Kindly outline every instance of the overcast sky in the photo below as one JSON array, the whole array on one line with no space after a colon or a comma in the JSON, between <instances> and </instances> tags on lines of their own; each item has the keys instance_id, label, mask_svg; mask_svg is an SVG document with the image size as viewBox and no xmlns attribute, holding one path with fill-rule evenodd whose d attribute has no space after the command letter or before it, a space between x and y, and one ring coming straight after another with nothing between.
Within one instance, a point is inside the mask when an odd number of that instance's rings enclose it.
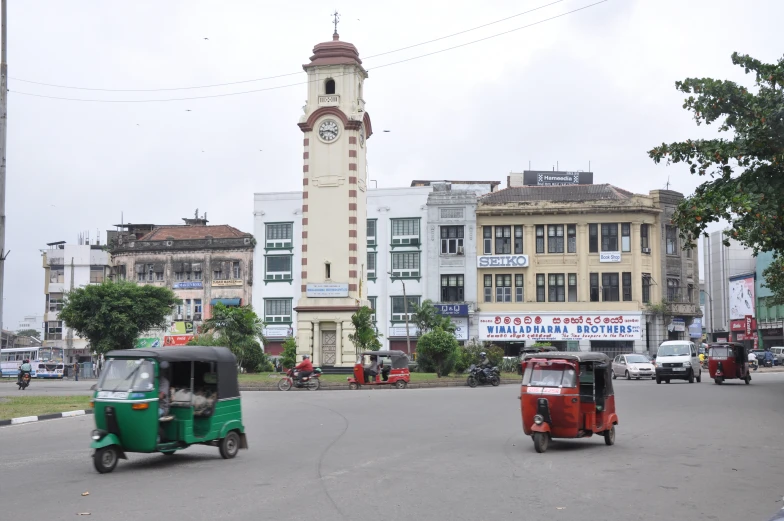
<instances>
[{"instance_id":1,"label":"overcast sky","mask_svg":"<svg viewBox=\"0 0 784 521\"><path fill-rule=\"evenodd\" d=\"M167 224L206 210L212 224L229 224L252 233L253 192L298 190L301 186L301 132L296 126L306 94L303 69L316 43L331 39L330 11L336 7L341 12L340 39L354 43L365 58L490 23L554 1L550 0L495 0L481 3L450 0L379 2L344 0L333 5L318 1L270 2L227 0L140 0L120 2L77 0L11 0L8 7L9 83L7 177L7 250L4 325L14 330L24 314L44 312L43 275L39 250L55 240L75 242L79 233L101 234L121 221ZM527 28L453 50L385 67L380 66L495 35L588 5L598 0L565 0L543 9L437 42L365 60L370 76L364 94L376 133L368 143L370 175L380 187L407 186L412 179L462 179L505 180L508 172L536 169L587 170L590 161L595 183L607 182L642 194L665 186L689 194L699 182L684 167L654 165L645 152L661 142L711 135L711 129L695 126L672 83L691 75L750 81L729 59L734 50L771 62L782 56L780 25L784 15L784 1L773 0L613 0ZM173 89L257 79L289 73L297 74L276 79L211 88L149 92L105 92L48 87L19 80L98 89ZM109 100L161 100L279 88L226 97L149 103L91 103L23 96L22 92L58 97Z\"/></svg>"}]
</instances>

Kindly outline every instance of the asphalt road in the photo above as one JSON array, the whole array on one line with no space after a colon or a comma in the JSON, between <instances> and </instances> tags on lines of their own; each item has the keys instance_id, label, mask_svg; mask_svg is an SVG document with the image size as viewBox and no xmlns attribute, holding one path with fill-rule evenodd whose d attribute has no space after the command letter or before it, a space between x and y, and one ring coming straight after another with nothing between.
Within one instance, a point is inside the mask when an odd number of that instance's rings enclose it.
<instances>
[{"instance_id":1,"label":"asphalt road","mask_svg":"<svg viewBox=\"0 0 784 521\"><path fill-rule=\"evenodd\" d=\"M233 460L222 460L216 448L194 447L173 456L131 454L112 474L99 475L93 469L88 448L91 416L0 428L0 500L4 519L73 519L77 513L91 513L90 519L127 520L153 519L317 520L570 520L766 520L780 508L784 487L784 417L782 413L784 374L755 375L752 385L677 383L657 385L652 381L615 381L619 418L616 446L606 447L602 438L553 442L547 454L537 454L521 430L516 386L351 392L245 392L243 406L250 447Z\"/></svg>"},{"instance_id":2,"label":"asphalt road","mask_svg":"<svg viewBox=\"0 0 784 521\"><path fill-rule=\"evenodd\" d=\"M98 382L96 379L75 381L71 380L46 380L32 379L30 386L23 391L20 391L15 383L7 381L9 379L4 379L0 384L0 397L7 396L20 396L33 395L37 396L48 395L91 395L94 393L89 388Z\"/></svg>"}]
</instances>

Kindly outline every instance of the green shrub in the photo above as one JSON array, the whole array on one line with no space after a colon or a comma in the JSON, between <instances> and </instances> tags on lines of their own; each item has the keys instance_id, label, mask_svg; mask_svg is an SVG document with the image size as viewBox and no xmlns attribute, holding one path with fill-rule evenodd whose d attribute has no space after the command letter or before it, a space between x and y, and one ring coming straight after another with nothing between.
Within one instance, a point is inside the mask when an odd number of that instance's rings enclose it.
<instances>
[{"instance_id":1,"label":"green shrub","mask_svg":"<svg viewBox=\"0 0 784 521\"><path fill-rule=\"evenodd\" d=\"M422 360L423 357L429 367L435 371L439 377L446 376L454 366L459 345L453 334L449 333L438 327L423 335L418 339L417 346L417 360L423 367Z\"/></svg>"},{"instance_id":2,"label":"green shrub","mask_svg":"<svg viewBox=\"0 0 784 521\"><path fill-rule=\"evenodd\" d=\"M296 364L296 351L297 347L295 339L292 337L288 337L284 342L282 347L283 347L282 353L280 357L280 361L282 366L284 370L293 368Z\"/></svg>"}]
</instances>

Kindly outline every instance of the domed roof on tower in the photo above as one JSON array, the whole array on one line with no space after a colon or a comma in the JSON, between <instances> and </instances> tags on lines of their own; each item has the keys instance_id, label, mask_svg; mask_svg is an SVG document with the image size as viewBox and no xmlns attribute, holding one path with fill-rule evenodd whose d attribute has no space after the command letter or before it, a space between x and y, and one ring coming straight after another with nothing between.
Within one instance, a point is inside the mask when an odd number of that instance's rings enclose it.
<instances>
[{"instance_id":1,"label":"domed roof on tower","mask_svg":"<svg viewBox=\"0 0 784 521\"><path fill-rule=\"evenodd\" d=\"M339 16L337 12L333 14L335 29L333 35L332 41L324 42L317 44L313 50L314 55L310 57L310 64L303 64L303 69L319 66L338 65L357 65L364 72L357 48L352 43L340 41L337 29L337 24L339 20Z\"/></svg>"}]
</instances>

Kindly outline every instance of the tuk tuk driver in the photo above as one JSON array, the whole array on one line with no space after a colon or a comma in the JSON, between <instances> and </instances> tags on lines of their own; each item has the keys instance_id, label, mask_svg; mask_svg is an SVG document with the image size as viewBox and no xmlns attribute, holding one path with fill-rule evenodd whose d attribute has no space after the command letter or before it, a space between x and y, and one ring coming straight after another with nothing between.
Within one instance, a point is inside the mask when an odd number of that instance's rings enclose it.
<instances>
[{"instance_id":1,"label":"tuk tuk driver","mask_svg":"<svg viewBox=\"0 0 784 521\"><path fill-rule=\"evenodd\" d=\"M167 416L169 412L169 405L170 385L167 373L168 373L169 363L165 361L160 362L159 385L159 417L163 418Z\"/></svg>"},{"instance_id":2,"label":"tuk tuk driver","mask_svg":"<svg viewBox=\"0 0 784 521\"><path fill-rule=\"evenodd\" d=\"M370 364L364 367L365 375L365 381L375 381L376 376L378 375L379 369L379 365L377 356L371 354L370 359Z\"/></svg>"},{"instance_id":3,"label":"tuk tuk driver","mask_svg":"<svg viewBox=\"0 0 784 521\"><path fill-rule=\"evenodd\" d=\"M313 366L309 355L305 354L302 361L294 367L295 373L295 377L299 380L309 376L313 373Z\"/></svg>"}]
</instances>

